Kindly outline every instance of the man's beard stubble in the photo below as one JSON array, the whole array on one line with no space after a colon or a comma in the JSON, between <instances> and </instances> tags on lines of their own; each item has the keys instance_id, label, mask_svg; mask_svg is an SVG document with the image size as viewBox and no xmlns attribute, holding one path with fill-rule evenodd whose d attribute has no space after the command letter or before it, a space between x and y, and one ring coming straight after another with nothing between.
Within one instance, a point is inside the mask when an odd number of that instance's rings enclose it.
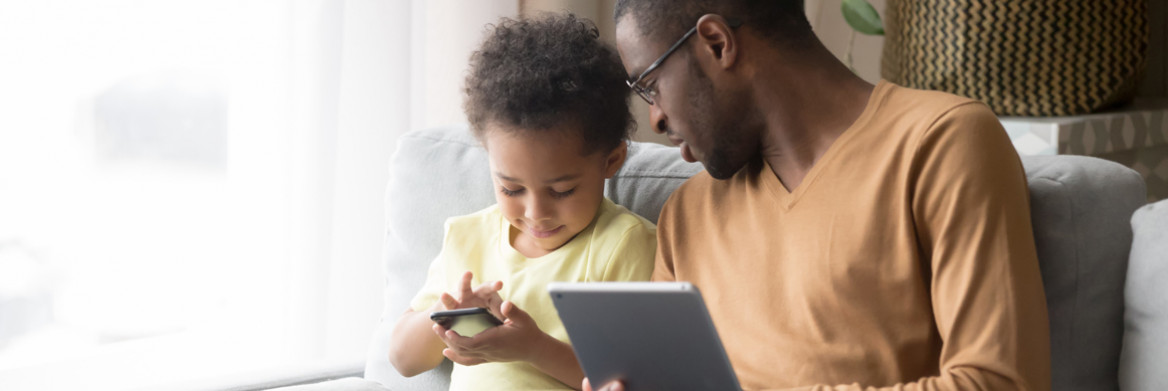
<instances>
[{"instance_id":1,"label":"man's beard stubble","mask_svg":"<svg viewBox=\"0 0 1168 391\"><path fill-rule=\"evenodd\" d=\"M738 124L732 119L743 113L732 113L721 110L734 108L741 112L741 105L727 105L718 108L715 101L712 81L702 73L691 56L689 69L695 87L687 100L689 105L691 133L702 132L710 142L700 160L706 170L713 178L721 180L730 178L742 168L750 156L737 156L735 152L743 149L743 136ZM689 140L692 149L694 140Z\"/></svg>"}]
</instances>

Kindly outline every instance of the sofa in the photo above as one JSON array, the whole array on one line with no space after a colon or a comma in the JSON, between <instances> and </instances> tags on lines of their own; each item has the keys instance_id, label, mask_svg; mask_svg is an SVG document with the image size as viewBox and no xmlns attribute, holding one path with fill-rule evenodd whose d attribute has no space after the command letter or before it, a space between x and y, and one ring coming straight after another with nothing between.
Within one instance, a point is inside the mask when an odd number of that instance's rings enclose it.
<instances>
[{"instance_id":1,"label":"sofa","mask_svg":"<svg viewBox=\"0 0 1168 391\"><path fill-rule=\"evenodd\" d=\"M1168 202L1146 205L1145 184L1136 172L1113 162L1081 156L1022 157L1030 187L1032 217L1050 316L1053 390L1168 390L1168 316ZM387 361L388 337L393 325L423 281L429 262L440 252L445 218L477 211L494 203L486 153L463 125L410 132L401 138L391 163L391 176L386 193L385 273L384 310L371 342L363 380L303 386L299 389L339 389L446 390L451 362L413 378L402 378ZM683 162L676 148L633 141L624 167L605 185L606 197L655 222L663 203L677 186L702 169L700 165Z\"/></svg>"}]
</instances>

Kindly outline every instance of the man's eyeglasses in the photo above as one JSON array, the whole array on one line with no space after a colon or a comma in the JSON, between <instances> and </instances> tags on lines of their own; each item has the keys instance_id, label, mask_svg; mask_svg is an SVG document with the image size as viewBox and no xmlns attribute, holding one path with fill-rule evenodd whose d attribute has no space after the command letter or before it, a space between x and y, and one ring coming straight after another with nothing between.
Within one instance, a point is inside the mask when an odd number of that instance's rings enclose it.
<instances>
[{"instance_id":1,"label":"man's eyeglasses","mask_svg":"<svg viewBox=\"0 0 1168 391\"><path fill-rule=\"evenodd\" d=\"M661 56L647 67L636 79L626 81L629 87L650 105L654 105L654 98L657 94L655 89L641 85L642 80L650 73L656 69L690 37L696 33L697 25L689 30ZM736 19L727 18L727 25L732 28L738 27L743 23Z\"/></svg>"}]
</instances>

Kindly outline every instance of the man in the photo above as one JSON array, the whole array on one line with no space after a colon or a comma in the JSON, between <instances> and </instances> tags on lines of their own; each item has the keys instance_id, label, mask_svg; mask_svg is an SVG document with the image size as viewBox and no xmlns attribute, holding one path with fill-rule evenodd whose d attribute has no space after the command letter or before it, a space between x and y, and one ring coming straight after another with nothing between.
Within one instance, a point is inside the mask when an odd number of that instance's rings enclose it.
<instances>
[{"instance_id":1,"label":"man","mask_svg":"<svg viewBox=\"0 0 1168 391\"><path fill-rule=\"evenodd\" d=\"M681 186L664 206L659 222L657 259L653 280L689 280L701 289L742 386L748 389L1049 390L1049 326L1032 233L1025 175L1016 153L993 113L982 103L943 93L906 89L883 81L874 86L858 78L830 54L813 35L798 0L620 0L616 9L617 45L633 89L650 104L652 127L679 145L684 159L701 162L707 170ZM621 389L618 382L604 388Z\"/></svg>"}]
</instances>

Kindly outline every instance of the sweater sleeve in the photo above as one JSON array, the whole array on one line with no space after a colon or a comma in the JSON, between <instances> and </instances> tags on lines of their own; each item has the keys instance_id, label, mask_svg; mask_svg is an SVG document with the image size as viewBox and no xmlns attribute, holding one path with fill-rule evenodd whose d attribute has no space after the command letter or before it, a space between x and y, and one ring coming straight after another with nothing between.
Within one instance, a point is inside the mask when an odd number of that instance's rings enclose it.
<instances>
[{"instance_id":1,"label":"sweater sleeve","mask_svg":"<svg viewBox=\"0 0 1168 391\"><path fill-rule=\"evenodd\" d=\"M921 253L929 271L928 280L936 328L942 343L939 356L939 373L916 381L879 388L850 385L817 385L808 389L817 390L1050 390L1049 328L1044 294L1031 225L1027 182L1020 160L996 117L983 104L971 102L959 106L940 116L921 138L913 166L912 208Z\"/></svg>"},{"instance_id":2,"label":"sweater sleeve","mask_svg":"<svg viewBox=\"0 0 1168 391\"><path fill-rule=\"evenodd\" d=\"M651 281L658 282L671 282L676 281L676 277L674 273L673 258L674 250L672 245L676 242L672 235L674 231L672 226L677 202L676 196L677 192L675 191L666 202L663 206L657 222L657 249L656 249L654 266L651 277Z\"/></svg>"}]
</instances>

